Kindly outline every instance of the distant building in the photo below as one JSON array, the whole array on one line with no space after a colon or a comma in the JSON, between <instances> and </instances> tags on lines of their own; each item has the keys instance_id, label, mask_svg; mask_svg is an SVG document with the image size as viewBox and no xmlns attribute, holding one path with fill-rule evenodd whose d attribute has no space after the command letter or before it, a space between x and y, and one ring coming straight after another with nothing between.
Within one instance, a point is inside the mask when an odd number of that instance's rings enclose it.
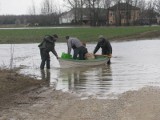
<instances>
[{"instance_id":1,"label":"distant building","mask_svg":"<svg viewBox=\"0 0 160 120\"><path fill-rule=\"evenodd\" d=\"M106 12L107 10L106 9L98 8L93 9L85 8L74 8L70 10L70 11L62 13L59 19L60 24L78 24L89 25L96 24L94 25L98 26L106 24L107 18L107 12Z\"/></svg>"},{"instance_id":2,"label":"distant building","mask_svg":"<svg viewBox=\"0 0 160 120\"><path fill-rule=\"evenodd\" d=\"M108 11L109 11L108 18L109 25L128 25L136 23L139 19L140 12L140 8L133 6L127 3L119 3L109 8Z\"/></svg>"},{"instance_id":3,"label":"distant building","mask_svg":"<svg viewBox=\"0 0 160 120\"><path fill-rule=\"evenodd\" d=\"M73 24L83 22L84 24L90 20L88 11L84 12L84 9L87 9L85 8L80 9L82 8L74 8L70 10L70 11L62 13L60 16L60 19L59 17L60 24Z\"/></svg>"},{"instance_id":4,"label":"distant building","mask_svg":"<svg viewBox=\"0 0 160 120\"><path fill-rule=\"evenodd\" d=\"M59 22L60 20L60 24L81 24L97 26L106 25L130 25L135 24L139 22L140 10L140 8L133 6L127 3L119 3L107 9L99 8L74 8L67 12L63 13L60 17Z\"/></svg>"},{"instance_id":5,"label":"distant building","mask_svg":"<svg viewBox=\"0 0 160 120\"><path fill-rule=\"evenodd\" d=\"M157 22L160 26L160 17L157 17Z\"/></svg>"},{"instance_id":6,"label":"distant building","mask_svg":"<svg viewBox=\"0 0 160 120\"><path fill-rule=\"evenodd\" d=\"M67 24L71 23L74 18L74 16L73 11L70 11L62 13L59 19L59 23L62 24Z\"/></svg>"}]
</instances>

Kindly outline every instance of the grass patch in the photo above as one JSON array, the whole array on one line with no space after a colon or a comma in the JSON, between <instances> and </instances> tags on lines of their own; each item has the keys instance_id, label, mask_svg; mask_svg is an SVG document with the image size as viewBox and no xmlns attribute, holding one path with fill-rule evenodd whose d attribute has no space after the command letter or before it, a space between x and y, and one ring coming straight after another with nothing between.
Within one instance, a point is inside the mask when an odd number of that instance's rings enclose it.
<instances>
[{"instance_id":1,"label":"grass patch","mask_svg":"<svg viewBox=\"0 0 160 120\"><path fill-rule=\"evenodd\" d=\"M97 41L97 37L100 35L103 35L107 37L108 39L113 40L121 38L123 38L131 36L136 36L146 32L157 31L159 32L160 30L160 26L134 26L129 27L95 27L81 28L83 27L75 28L47 28L21 29L0 29L0 42L1 44L6 43L34 43L41 42L45 34L46 35L50 35L55 34L55 33L59 35L59 40L56 42L64 42L65 40L65 36L69 35L70 36L78 37L80 40L88 42L93 42Z\"/></svg>"}]
</instances>

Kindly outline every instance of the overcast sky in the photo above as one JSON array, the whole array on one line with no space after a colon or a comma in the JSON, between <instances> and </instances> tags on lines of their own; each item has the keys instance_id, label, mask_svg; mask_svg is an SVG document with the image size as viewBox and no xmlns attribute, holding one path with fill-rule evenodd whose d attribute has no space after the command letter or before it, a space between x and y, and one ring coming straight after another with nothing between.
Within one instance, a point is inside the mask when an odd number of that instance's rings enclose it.
<instances>
[{"instance_id":1,"label":"overcast sky","mask_svg":"<svg viewBox=\"0 0 160 120\"><path fill-rule=\"evenodd\" d=\"M36 12L38 13L40 11L40 7L42 3L43 0L0 0L0 15L14 15L12 14L16 15L29 14L29 9L33 4L34 3L36 7ZM55 0L55 2L61 3L63 0ZM63 8L62 4L61 5Z\"/></svg>"},{"instance_id":2,"label":"overcast sky","mask_svg":"<svg viewBox=\"0 0 160 120\"><path fill-rule=\"evenodd\" d=\"M39 14L40 12L40 10L42 3L44 0L0 0L0 15L19 15L30 14L29 9L30 8L31 8L33 4L35 5L36 9L36 14ZM59 6L58 10L59 9L61 10L61 12L67 9L66 4L65 6L63 3L63 0L51 0L55 2L53 3L58 6L57 7ZM147 1L149 0L144 0ZM64 9L65 7L66 9Z\"/></svg>"}]
</instances>

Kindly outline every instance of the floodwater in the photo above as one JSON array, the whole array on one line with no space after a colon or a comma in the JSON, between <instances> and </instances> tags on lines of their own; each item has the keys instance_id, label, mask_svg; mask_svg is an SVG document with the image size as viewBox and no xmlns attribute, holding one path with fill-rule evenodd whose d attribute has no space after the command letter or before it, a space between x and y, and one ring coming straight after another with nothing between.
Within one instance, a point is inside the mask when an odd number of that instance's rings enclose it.
<instances>
[{"instance_id":1,"label":"floodwater","mask_svg":"<svg viewBox=\"0 0 160 120\"><path fill-rule=\"evenodd\" d=\"M20 27L14 28L16 27L11 28L7 28L3 27L5 28L0 28L0 30L5 30L16 29L20 30L27 29L48 29L57 28L55 29L60 28L64 28L62 29L67 28L90 28L87 26L88 27L84 26L82 27L81 25L80 27L74 26L65 26L57 27L59 26L55 27Z\"/></svg>"},{"instance_id":2,"label":"floodwater","mask_svg":"<svg viewBox=\"0 0 160 120\"><path fill-rule=\"evenodd\" d=\"M111 60L112 64L110 65L97 66L93 67L71 68L66 68L64 69L60 68L58 61L52 53L50 53L51 57L51 69L42 71L39 69L40 61L41 63L38 46L37 48L38 43L36 44L0 44L0 59L1 67L12 67L12 65L15 67L20 67L22 68L20 72L27 75L38 78L40 80L45 80L48 84L49 87L53 87L57 90L67 91L76 93L80 95L91 95L101 97L106 97L112 94L117 94L125 92L131 90L136 90L146 86L160 86L160 40L158 39L156 40L145 40L137 41L115 42L111 42L113 49L113 56ZM61 55L61 53L66 51L67 49L66 43L56 43L56 49L59 56ZM96 44L87 44L88 51L92 52ZM13 57L13 61L11 61L12 55Z\"/></svg>"}]
</instances>

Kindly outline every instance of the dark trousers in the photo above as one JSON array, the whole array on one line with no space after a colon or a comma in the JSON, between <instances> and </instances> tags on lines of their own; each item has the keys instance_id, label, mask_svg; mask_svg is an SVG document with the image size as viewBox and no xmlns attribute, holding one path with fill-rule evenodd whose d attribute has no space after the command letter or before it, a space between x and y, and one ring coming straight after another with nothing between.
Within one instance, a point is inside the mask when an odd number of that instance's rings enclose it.
<instances>
[{"instance_id":1,"label":"dark trousers","mask_svg":"<svg viewBox=\"0 0 160 120\"><path fill-rule=\"evenodd\" d=\"M84 57L87 52L87 50L84 46L80 46L82 47L76 48L74 50L73 59L77 59L77 57L78 56L80 57L78 59L81 60L85 60L85 58Z\"/></svg>"},{"instance_id":2,"label":"dark trousers","mask_svg":"<svg viewBox=\"0 0 160 120\"><path fill-rule=\"evenodd\" d=\"M50 58L49 51L47 51L44 49L40 49L41 61L42 59L40 67L42 69L44 69L45 63L48 70L49 68L50 70Z\"/></svg>"},{"instance_id":3,"label":"dark trousers","mask_svg":"<svg viewBox=\"0 0 160 120\"><path fill-rule=\"evenodd\" d=\"M87 48L83 46L80 47L79 56L79 60L85 60L85 54L88 53Z\"/></svg>"},{"instance_id":4,"label":"dark trousers","mask_svg":"<svg viewBox=\"0 0 160 120\"><path fill-rule=\"evenodd\" d=\"M73 59L77 59L78 53L79 55L80 48L81 47L73 49L74 53L73 54Z\"/></svg>"},{"instance_id":5,"label":"dark trousers","mask_svg":"<svg viewBox=\"0 0 160 120\"><path fill-rule=\"evenodd\" d=\"M107 63L108 65L111 64L111 60L109 58L109 61Z\"/></svg>"}]
</instances>

